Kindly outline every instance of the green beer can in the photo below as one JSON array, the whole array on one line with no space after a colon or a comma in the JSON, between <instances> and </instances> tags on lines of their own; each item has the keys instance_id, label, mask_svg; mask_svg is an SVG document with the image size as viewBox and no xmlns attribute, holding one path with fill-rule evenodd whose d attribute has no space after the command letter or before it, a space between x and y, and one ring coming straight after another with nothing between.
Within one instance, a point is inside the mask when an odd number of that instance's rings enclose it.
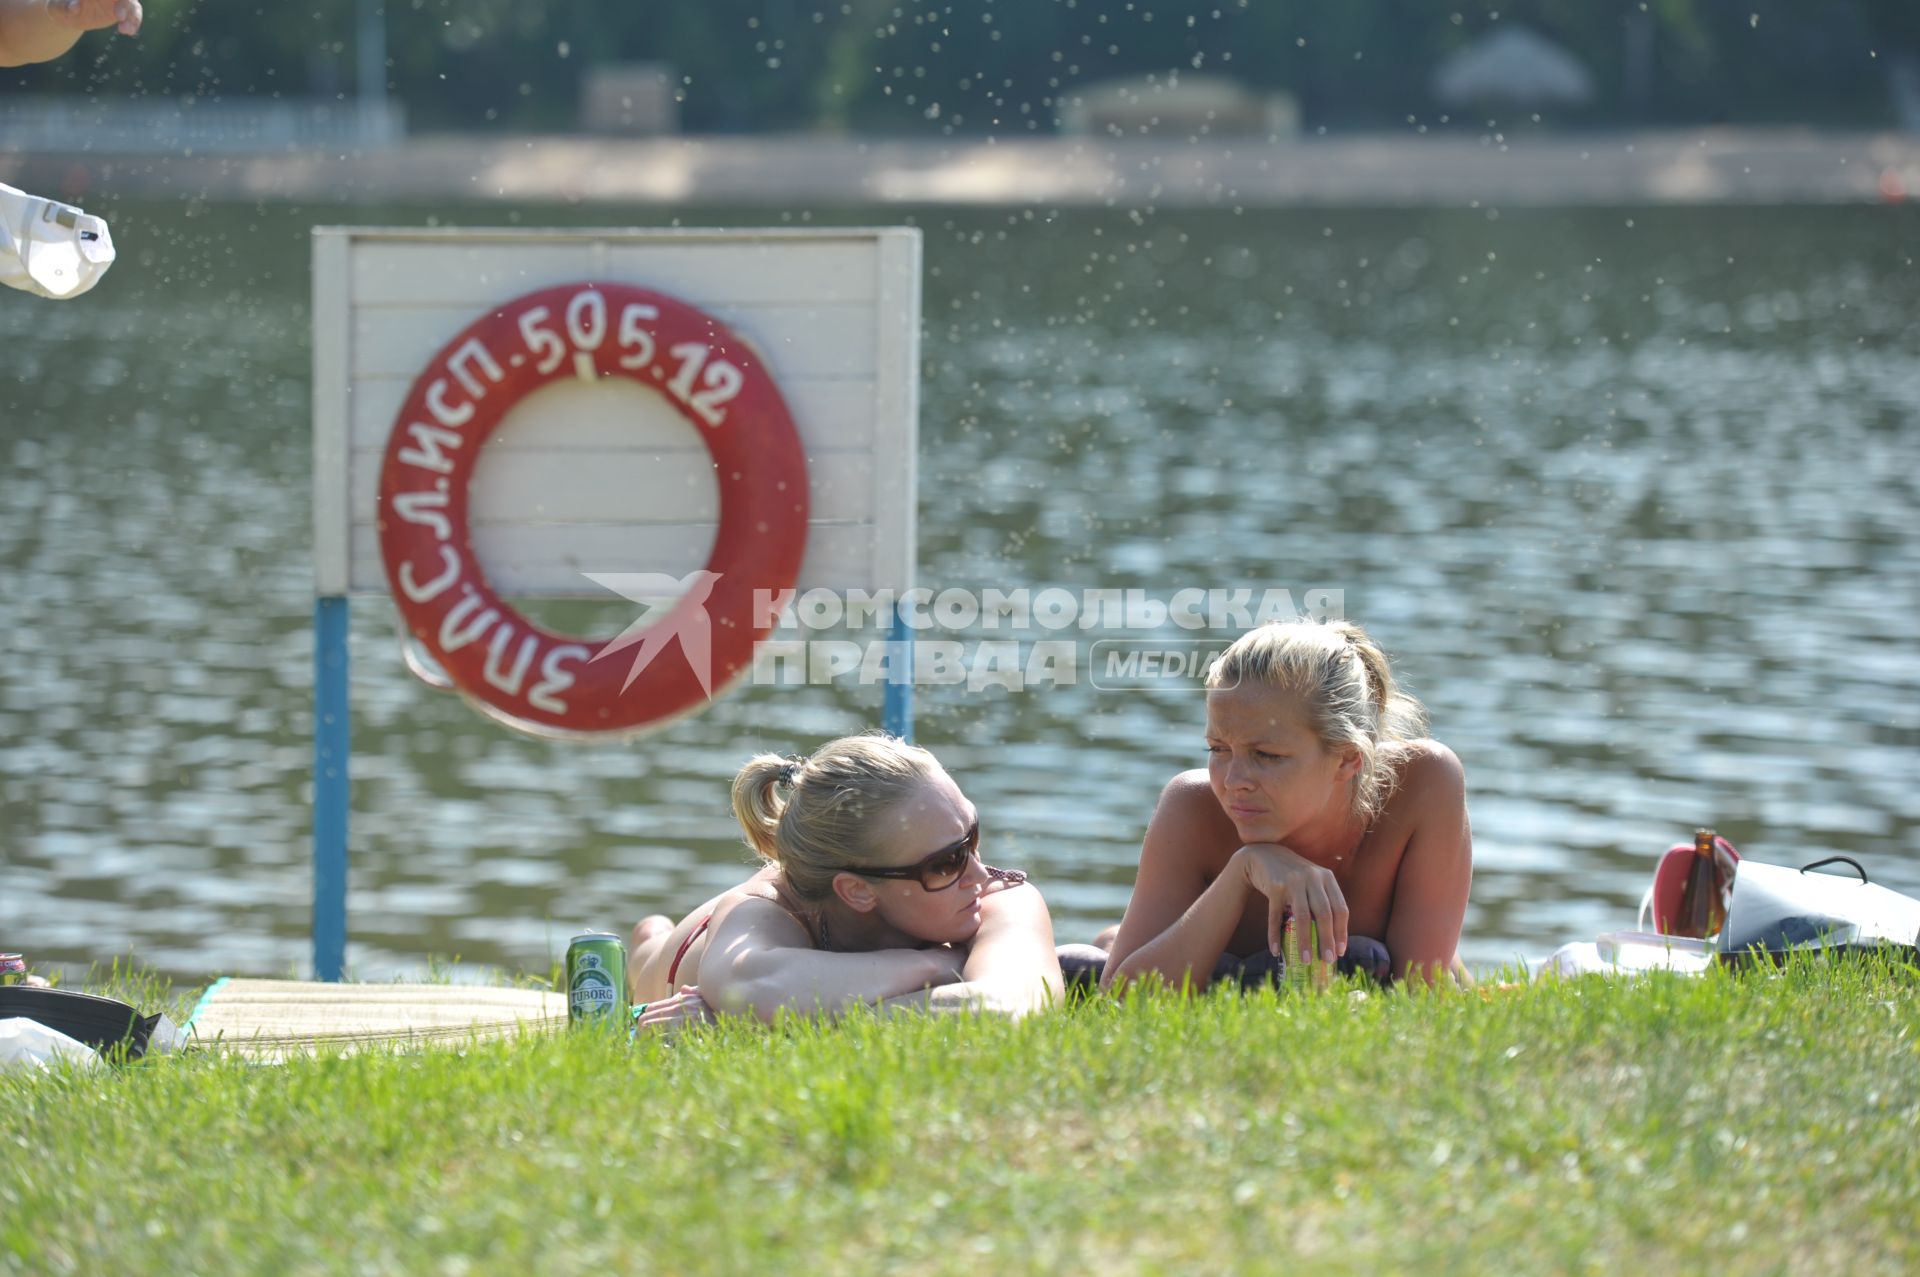
<instances>
[{"instance_id":1,"label":"green beer can","mask_svg":"<svg viewBox=\"0 0 1920 1277\"><path fill-rule=\"evenodd\" d=\"M1305 923L1310 945L1315 953L1314 960L1303 962L1299 955L1299 923L1290 914L1283 923L1281 945L1284 962L1281 979L1282 985L1288 992L1297 993L1313 992L1327 987L1329 974L1327 967L1318 960L1319 944L1317 925L1310 917Z\"/></svg>"},{"instance_id":2,"label":"green beer can","mask_svg":"<svg viewBox=\"0 0 1920 1277\"><path fill-rule=\"evenodd\" d=\"M625 945L619 937L608 933L589 932L572 937L566 956L565 968L570 1026L576 1028L586 1025L625 1028L628 1015Z\"/></svg>"}]
</instances>

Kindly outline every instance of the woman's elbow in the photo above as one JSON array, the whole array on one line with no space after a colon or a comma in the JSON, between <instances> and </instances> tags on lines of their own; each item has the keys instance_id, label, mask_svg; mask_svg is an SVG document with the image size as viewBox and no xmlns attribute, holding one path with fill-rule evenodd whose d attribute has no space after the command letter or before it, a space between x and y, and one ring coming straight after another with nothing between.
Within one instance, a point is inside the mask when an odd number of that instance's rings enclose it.
<instances>
[{"instance_id":1,"label":"woman's elbow","mask_svg":"<svg viewBox=\"0 0 1920 1277\"><path fill-rule=\"evenodd\" d=\"M1439 988L1454 982L1464 987L1472 985L1471 977L1457 956L1443 958L1431 957L1424 959L1417 957L1397 963L1397 984L1411 985Z\"/></svg>"},{"instance_id":2,"label":"woman's elbow","mask_svg":"<svg viewBox=\"0 0 1920 1277\"><path fill-rule=\"evenodd\" d=\"M1101 975L1099 989L1104 994L1124 991L1129 985L1150 977L1166 984L1167 976L1153 962L1150 955L1138 948L1120 957L1110 956Z\"/></svg>"},{"instance_id":3,"label":"woman's elbow","mask_svg":"<svg viewBox=\"0 0 1920 1277\"><path fill-rule=\"evenodd\" d=\"M718 975L702 985L701 996L715 1012L723 1016L750 1017L762 1023L772 1023L786 1003L783 990L770 978L743 977L732 973Z\"/></svg>"},{"instance_id":4,"label":"woman's elbow","mask_svg":"<svg viewBox=\"0 0 1920 1277\"><path fill-rule=\"evenodd\" d=\"M983 1009L992 1014L997 1014L1012 1022L1018 1022L1045 1009L1047 1004L1043 1002L1030 1001L1026 1002L1010 1002L1000 1006L990 1006Z\"/></svg>"},{"instance_id":5,"label":"woman's elbow","mask_svg":"<svg viewBox=\"0 0 1920 1277\"><path fill-rule=\"evenodd\" d=\"M1056 978L1036 981L1016 991L1008 1000L1006 1013L1010 1019L1017 1020L1058 1007L1064 1003L1064 982Z\"/></svg>"},{"instance_id":6,"label":"woman's elbow","mask_svg":"<svg viewBox=\"0 0 1920 1277\"><path fill-rule=\"evenodd\" d=\"M938 992L948 1005L966 1009L979 1014L990 1015L1016 1021L1059 1005L1065 996L1061 984L1043 979L1028 980L976 981L949 987Z\"/></svg>"},{"instance_id":7,"label":"woman's elbow","mask_svg":"<svg viewBox=\"0 0 1920 1277\"><path fill-rule=\"evenodd\" d=\"M1138 975L1133 958L1137 955L1131 954L1118 960L1110 953L1099 980L1098 987L1102 995L1122 989Z\"/></svg>"}]
</instances>

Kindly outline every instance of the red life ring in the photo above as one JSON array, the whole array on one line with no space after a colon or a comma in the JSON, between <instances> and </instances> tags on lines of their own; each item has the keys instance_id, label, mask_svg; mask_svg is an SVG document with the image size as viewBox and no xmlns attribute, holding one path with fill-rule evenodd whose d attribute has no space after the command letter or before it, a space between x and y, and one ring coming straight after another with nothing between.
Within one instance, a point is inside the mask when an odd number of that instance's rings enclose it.
<instances>
[{"instance_id":1,"label":"red life ring","mask_svg":"<svg viewBox=\"0 0 1920 1277\"><path fill-rule=\"evenodd\" d=\"M793 590L806 542L809 491L804 450L789 409L764 363L741 338L703 311L655 290L617 284L578 283L529 292L474 322L439 351L414 382L392 428L381 473L377 525L389 586L406 626L462 692L498 717L560 733L628 732L695 709L744 672L775 619L765 601ZM481 449L514 403L556 379L628 377L660 393L694 425L712 457L721 495L719 525L709 563L710 591L694 590L635 640L585 640L541 629L500 599L477 564L469 524L469 485ZM616 572L623 564L589 565Z\"/></svg>"}]
</instances>

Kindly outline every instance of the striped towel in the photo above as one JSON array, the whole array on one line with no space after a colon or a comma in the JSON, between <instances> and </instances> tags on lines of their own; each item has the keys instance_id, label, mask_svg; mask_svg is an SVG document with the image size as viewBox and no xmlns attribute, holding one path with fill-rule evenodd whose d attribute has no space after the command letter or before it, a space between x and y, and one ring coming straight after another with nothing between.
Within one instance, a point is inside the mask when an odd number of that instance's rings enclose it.
<instances>
[{"instance_id":1,"label":"striped towel","mask_svg":"<svg viewBox=\"0 0 1920 1277\"><path fill-rule=\"evenodd\" d=\"M555 1030L568 1021L565 996L538 990L435 984L336 984L296 981L223 978L210 987L195 1007L187 1027L197 1045L234 1052L253 1059L279 1060L297 1054L352 1050L370 1045L453 1045Z\"/></svg>"}]
</instances>

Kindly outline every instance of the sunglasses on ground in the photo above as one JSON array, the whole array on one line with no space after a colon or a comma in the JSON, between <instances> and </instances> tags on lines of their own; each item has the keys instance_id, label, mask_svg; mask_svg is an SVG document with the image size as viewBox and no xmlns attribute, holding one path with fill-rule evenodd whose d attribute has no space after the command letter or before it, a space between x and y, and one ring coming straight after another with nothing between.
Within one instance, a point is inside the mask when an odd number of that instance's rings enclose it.
<instances>
[{"instance_id":1,"label":"sunglasses on ground","mask_svg":"<svg viewBox=\"0 0 1920 1277\"><path fill-rule=\"evenodd\" d=\"M962 878L977 853L979 842L979 826L976 820L959 840L941 848L911 865L895 867L868 867L850 866L845 870L866 877L911 880L917 880L925 891L937 891L950 888Z\"/></svg>"}]
</instances>

